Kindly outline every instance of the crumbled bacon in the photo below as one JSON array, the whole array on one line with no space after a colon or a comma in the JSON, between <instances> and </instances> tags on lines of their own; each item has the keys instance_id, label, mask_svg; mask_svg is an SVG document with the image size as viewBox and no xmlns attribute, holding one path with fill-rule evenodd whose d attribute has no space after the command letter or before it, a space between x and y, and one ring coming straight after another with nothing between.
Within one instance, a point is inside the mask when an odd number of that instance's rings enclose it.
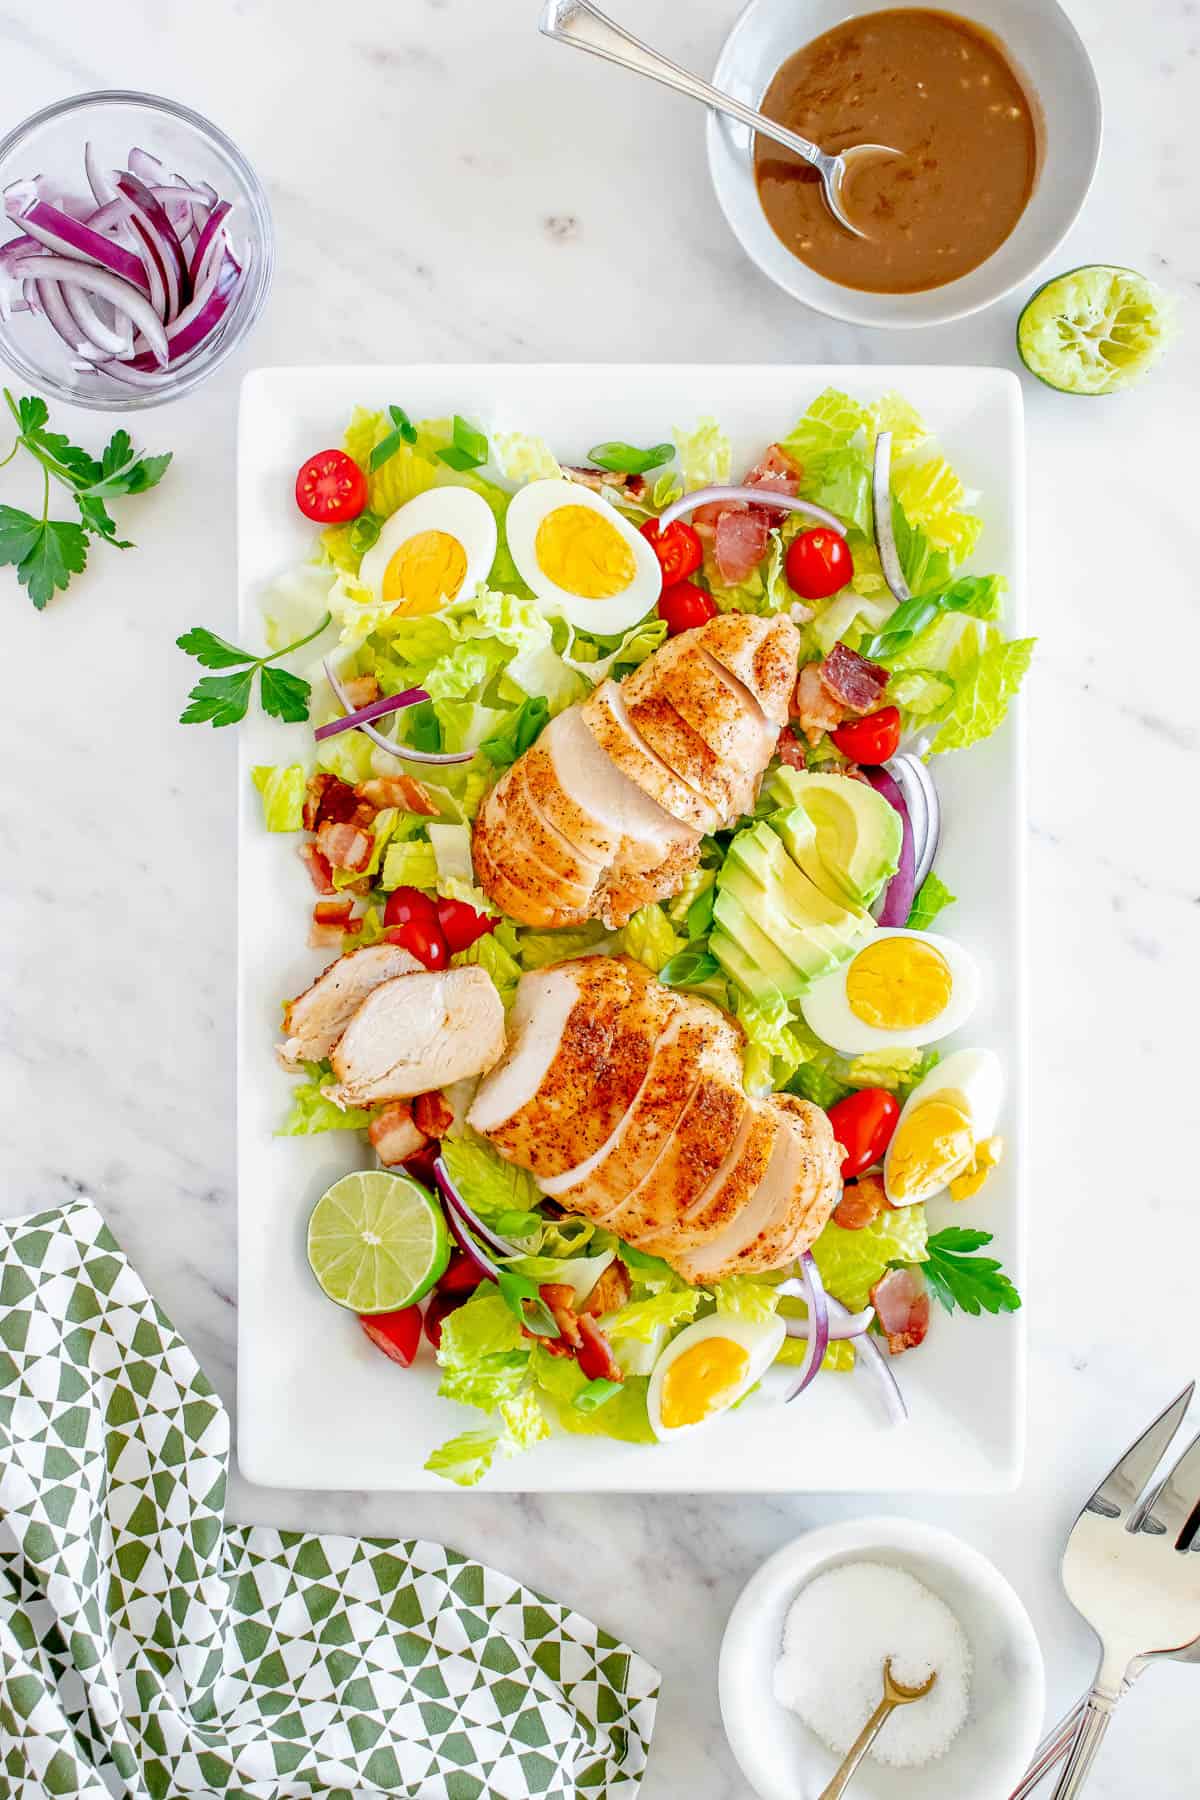
<instances>
[{"instance_id":1,"label":"crumbled bacon","mask_svg":"<svg viewBox=\"0 0 1200 1800\"><path fill-rule=\"evenodd\" d=\"M353 789L338 777L325 771L319 771L310 776L307 787L303 813L304 828L313 832L326 822L345 822L352 819L358 805L358 800Z\"/></svg>"},{"instance_id":2,"label":"crumbled bacon","mask_svg":"<svg viewBox=\"0 0 1200 1800\"><path fill-rule=\"evenodd\" d=\"M374 848L372 835L352 823L325 821L317 828L316 847L332 868L359 873L366 868Z\"/></svg>"},{"instance_id":3,"label":"crumbled bacon","mask_svg":"<svg viewBox=\"0 0 1200 1800\"><path fill-rule=\"evenodd\" d=\"M771 515L764 509L735 503L723 510L715 523L714 554L722 581L731 586L746 581L766 553L770 537Z\"/></svg>"},{"instance_id":4,"label":"crumbled bacon","mask_svg":"<svg viewBox=\"0 0 1200 1800\"><path fill-rule=\"evenodd\" d=\"M331 866L327 857L322 854L315 844L306 842L298 846L298 854L307 866L314 889L320 895L332 895L336 893L331 877Z\"/></svg>"},{"instance_id":5,"label":"crumbled bacon","mask_svg":"<svg viewBox=\"0 0 1200 1800\"><path fill-rule=\"evenodd\" d=\"M568 479L597 492L612 490L635 500L640 499L646 490L647 483L644 475L577 466L564 466L563 473Z\"/></svg>"},{"instance_id":6,"label":"crumbled bacon","mask_svg":"<svg viewBox=\"0 0 1200 1800\"><path fill-rule=\"evenodd\" d=\"M583 1341L577 1357L581 1372L590 1380L602 1379L618 1382L622 1381L622 1372L614 1358L608 1341L591 1316L584 1314L578 1318L578 1328Z\"/></svg>"},{"instance_id":7,"label":"crumbled bacon","mask_svg":"<svg viewBox=\"0 0 1200 1800\"><path fill-rule=\"evenodd\" d=\"M347 897L336 899L319 900L313 908L313 921L309 937L310 947L319 948L334 946L341 947L343 937L350 928L353 900Z\"/></svg>"},{"instance_id":8,"label":"crumbled bacon","mask_svg":"<svg viewBox=\"0 0 1200 1800\"><path fill-rule=\"evenodd\" d=\"M454 1111L439 1088L417 1096L413 1103L413 1116L418 1127L429 1137L441 1138L454 1123Z\"/></svg>"},{"instance_id":9,"label":"crumbled bacon","mask_svg":"<svg viewBox=\"0 0 1200 1800\"><path fill-rule=\"evenodd\" d=\"M805 753L790 727L784 727L779 732L776 745L776 753L784 766L803 771L807 768L807 763Z\"/></svg>"},{"instance_id":10,"label":"crumbled bacon","mask_svg":"<svg viewBox=\"0 0 1200 1800\"><path fill-rule=\"evenodd\" d=\"M377 810L393 807L430 817L436 817L439 809L422 783L406 775L394 774L370 779L359 784L354 791L359 800Z\"/></svg>"},{"instance_id":11,"label":"crumbled bacon","mask_svg":"<svg viewBox=\"0 0 1200 1800\"><path fill-rule=\"evenodd\" d=\"M878 1176L865 1175L855 1181L846 1184L840 1201L834 1210L833 1219L843 1230L857 1230L865 1228L885 1209L887 1203L882 1182Z\"/></svg>"},{"instance_id":12,"label":"crumbled bacon","mask_svg":"<svg viewBox=\"0 0 1200 1800\"><path fill-rule=\"evenodd\" d=\"M781 493L793 496L797 493L802 475L801 467L777 444L771 444L758 463L745 477L742 485ZM786 516L786 510L774 507L764 509L770 526L778 526Z\"/></svg>"},{"instance_id":13,"label":"crumbled bacon","mask_svg":"<svg viewBox=\"0 0 1200 1800\"><path fill-rule=\"evenodd\" d=\"M626 1303L632 1293L632 1282L625 1265L615 1257L602 1274L579 1311L596 1319L617 1310Z\"/></svg>"},{"instance_id":14,"label":"crumbled bacon","mask_svg":"<svg viewBox=\"0 0 1200 1800\"><path fill-rule=\"evenodd\" d=\"M341 685L350 709L356 710L371 704L380 697L380 687L377 678L371 674L365 674L342 680Z\"/></svg>"},{"instance_id":15,"label":"crumbled bacon","mask_svg":"<svg viewBox=\"0 0 1200 1800\"><path fill-rule=\"evenodd\" d=\"M887 1338L890 1353L896 1355L923 1342L930 1324L930 1299L919 1271L910 1267L888 1270L870 1291L870 1298Z\"/></svg>"},{"instance_id":16,"label":"crumbled bacon","mask_svg":"<svg viewBox=\"0 0 1200 1800\"><path fill-rule=\"evenodd\" d=\"M546 1283L539 1287L540 1296L552 1315L558 1328L560 1346L565 1343L569 1350L576 1351L581 1347L583 1341L574 1307L574 1289L566 1284Z\"/></svg>"},{"instance_id":17,"label":"crumbled bacon","mask_svg":"<svg viewBox=\"0 0 1200 1800\"><path fill-rule=\"evenodd\" d=\"M604 1379L620 1382L622 1373L612 1354L608 1341L589 1313L576 1311L574 1290L566 1284L542 1284L539 1289L540 1296L550 1311L559 1330L558 1339L538 1339L550 1354L574 1357L583 1373L589 1380Z\"/></svg>"},{"instance_id":18,"label":"crumbled bacon","mask_svg":"<svg viewBox=\"0 0 1200 1800\"><path fill-rule=\"evenodd\" d=\"M371 1122L368 1128L368 1135L380 1161L387 1166L394 1166L423 1151L428 1141L425 1134L414 1121L410 1104L406 1101L397 1101L388 1104Z\"/></svg>"},{"instance_id":19,"label":"crumbled bacon","mask_svg":"<svg viewBox=\"0 0 1200 1800\"><path fill-rule=\"evenodd\" d=\"M814 746L831 730L844 721L846 709L829 694L821 678L821 663L808 663L800 669L794 696L793 707L797 723L810 744Z\"/></svg>"},{"instance_id":20,"label":"crumbled bacon","mask_svg":"<svg viewBox=\"0 0 1200 1800\"><path fill-rule=\"evenodd\" d=\"M806 664L799 672L792 708L810 743L814 745L826 734L850 716L858 716L874 711L883 699L889 677L887 671L839 643L822 662Z\"/></svg>"}]
</instances>

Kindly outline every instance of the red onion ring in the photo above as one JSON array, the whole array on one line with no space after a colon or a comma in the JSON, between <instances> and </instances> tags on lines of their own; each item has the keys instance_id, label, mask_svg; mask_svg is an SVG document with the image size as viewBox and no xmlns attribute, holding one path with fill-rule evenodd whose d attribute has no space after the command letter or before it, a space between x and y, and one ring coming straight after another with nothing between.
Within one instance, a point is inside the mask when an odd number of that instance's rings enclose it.
<instances>
[{"instance_id":1,"label":"red onion ring","mask_svg":"<svg viewBox=\"0 0 1200 1800\"><path fill-rule=\"evenodd\" d=\"M810 1252L805 1252L800 1264L804 1295L808 1309L808 1333L806 1354L796 1384L786 1397L785 1404L789 1403L805 1391L819 1372L829 1343L830 1329L828 1298L816 1264Z\"/></svg>"},{"instance_id":2,"label":"red onion ring","mask_svg":"<svg viewBox=\"0 0 1200 1800\"><path fill-rule=\"evenodd\" d=\"M391 696L385 696L354 712L321 726L315 730L314 737L318 742L358 727L373 720L430 698L426 690L416 687Z\"/></svg>"},{"instance_id":3,"label":"red onion ring","mask_svg":"<svg viewBox=\"0 0 1200 1800\"><path fill-rule=\"evenodd\" d=\"M217 233L230 210L229 203L221 201L214 205L208 213L192 253L189 272L190 279L194 285L199 281L205 257Z\"/></svg>"},{"instance_id":4,"label":"red onion ring","mask_svg":"<svg viewBox=\"0 0 1200 1800\"><path fill-rule=\"evenodd\" d=\"M932 773L920 758L907 752L901 752L884 766L898 781L913 822L915 853L914 891L918 892L933 866L940 843L941 827L941 803ZM921 829L917 828L916 820L919 814L922 821Z\"/></svg>"},{"instance_id":5,"label":"red onion ring","mask_svg":"<svg viewBox=\"0 0 1200 1800\"><path fill-rule=\"evenodd\" d=\"M148 278L138 257L85 224L43 201L37 200L16 216L24 231L56 255L93 264L108 271L146 293L150 291Z\"/></svg>"},{"instance_id":6,"label":"red onion ring","mask_svg":"<svg viewBox=\"0 0 1200 1800\"><path fill-rule=\"evenodd\" d=\"M180 362L192 351L208 340L235 299L243 278L243 271L227 254L223 261L211 265L191 300L166 327L166 336L169 347L169 359L172 364ZM154 366L152 356L136 346L139 352L128 360L131 368L146 371Z\"/></svg>"},{"instance_id":7,"label":"red onion ring","mask_svg":"<svg viewBox=\"0 0 1200 1800\"><path fill-rule=\"evenodd\" d=\"M877 923L886 928L906 926L915 896L916 855L913 829L907 806L897 782L884 768L863 767L862 775L888 802L899 815L902 827L902 840L898 868L884 892L883 903L877 915Z\"/></svg>"},{"instance_id":8,"label":"red onion ring","mask_svg":"<svg viewBox=\"0 0 1200 1800\"><path fill-rule=\"evenodd\" d=\"M84 145L84 162L87 179L98 208L105 208L118 197L116 185L111 172L102 167L95 147L89 139ZM96 228L94 214L89 222Z\"/></svg>"},{"instance_id":9,"label":"red onion ring","mask_svg":"<svg viewBox=\"0 0 1200 1800\"><path fill-rule=\"evenodd\" d=\"M489 1229L462 1197L451 1177L442 1156L438 1155L432 1164L436 1184L443 1199L448 1206L460 1214L463 1222L486 1244L500 1255L509 1258L519 1258L523 1253L519 1246ZM485 1267L491 1279L496 1280L497 1269L476 1250L473 1257L481 1267Z\"/></svg>"},{"instance_id":10,"label":"red onion ring","mask_svg":"<svg viewBox=\"0 0 1200 1800\"><path fill-rule=\"evenodd\" d=\"M879 1383L890 1424L898 1424L907 1421L909 1413L902 1391L890 1366L890 1358L875 1340L874 1334L868 1331L855 1336L854 1343L856 1357L861 1356ZM839 1314L850 1317L846 1309L832 1296L827 1296L831 1320L836 1320Z\"/></svg>"},{"instance_id":11,"label":"red onion ring","mask_svg":"<svg viewBox=\"0 0 1200 1800\"><path fill-rule=\"evenodd\" d=\"M892 432L885 431L878 434L875 445L872 474L872 502L874 534L883 575L893 596L901 603L911 598L911 591L904 576L894 535L891 488L891 466Z\"/></svg>"},{"instance_id":12,"label":"red onion ring","mask_svg":"<svg viewBox=\"0 0 1200 1800\"><path fill-rule=\"evenodd\" d=\"M658 518L659 529L664 532L670 524L705 505L728 502L739 502L773 511L778 510L805 515L828 527L844 538L847 529L833 513L812 503L773 489L742 486L711 486L695 490L681 497L666 508Z\"/></svg>"},{"instance_id":13,"label":"red onion ring","mask_svg":"<svg viewBox=\"0 0 1200 1800\"><path fill-rule=\"evenodd\" d=\"M455 753L437 753L423 752L397 743L376 730L372 724L366 723L357 727L373 742L389 754L402 760L408 760L427 765L444 766L469 762L475 754L474 750ZM332 666L331 659L327 658L323 660L323 667L331 688L348 714L354 710L339 679Z\"/></svg>"},{"instance_id":14,"label":"red onion ring","mask_svg":"<svg viewBox=\"0 0 1200 1800\"><path fill-rule=\"evenodd\" d=\"M869 1306L860 1312L852 1313L840 1307L841 1317L835 1318L832 1310L837 1303L827 1294L829 1313L829 1341L833 1342L856 1337L869 1328L875 1317L874 1306ZM809 1334L809 1319L785 1318L785 1324L788 1335L805 1340ZM790 1279L779 1285L776 1292L784 1296L805 1298L804 1284L799 1279Z\"/></svg>"}]
</instances>

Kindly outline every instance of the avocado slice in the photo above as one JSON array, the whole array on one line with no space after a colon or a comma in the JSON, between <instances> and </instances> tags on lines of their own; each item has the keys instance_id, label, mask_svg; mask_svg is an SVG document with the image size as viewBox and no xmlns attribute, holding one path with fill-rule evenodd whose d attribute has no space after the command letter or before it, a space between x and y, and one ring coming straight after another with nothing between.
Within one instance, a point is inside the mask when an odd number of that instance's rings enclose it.
<instances>
[{"instance_id":1,"label":"avocado slice","mask_svg":"<svg viewBox=\"0 0 1200 1800\"><path fill-rule=\"evenodd\" d=\"M714 906L715 928L709 949L722 960L720 950L714 945L718 934L734 941L762 973L771 986L789 1000L798 997L817 978L829 972L836 960L828 950L791 923L766 891L756 886L744 871L734 870L734 884L722 886ZM757 989L750 990L761 998Z\"/></svg>"},{"instance_id":2,"label":"avocado slice","mask_svg":"<svg viewBox=\"0 0 1200 1800\"><path fill-rule=\"evenodd\" d=\"M770 792L786 809L771 819L795 861L830 897L868 907L898 868L903 828L898 814L885 798L866 783L846 776L797 771L782 766L772 776Z\"/></svg>"},{"instance_id":3,"label":"avocado slice","mask_svg":"<svg viewBox=\"0 0 1200 1800\"><path fill-rule=\"evenodd\" d=\"M779 836L762 821L735 836L717 881L714 917L716 927L709 947L730 974L758 998L766 988L793 999L846 959L873 927L868 913L827 896L790 858ZM742 955L730 956L731 943Z\"/></svg>"},{"instance_id":4,"label":"avocado slice","mask_svg":"<svg viewBox=\"0 0 1200 1800\"><path fill-rule=\"evenodd\" d=\"M727 974L752 997L760 1002L772 1000L777 996L786 1001L795 1000L803 984L795 969L776 953L768 970L759 964L743 943L719 926L714 927L709 940L709 949Z\"/></svg>"}]
</instances>

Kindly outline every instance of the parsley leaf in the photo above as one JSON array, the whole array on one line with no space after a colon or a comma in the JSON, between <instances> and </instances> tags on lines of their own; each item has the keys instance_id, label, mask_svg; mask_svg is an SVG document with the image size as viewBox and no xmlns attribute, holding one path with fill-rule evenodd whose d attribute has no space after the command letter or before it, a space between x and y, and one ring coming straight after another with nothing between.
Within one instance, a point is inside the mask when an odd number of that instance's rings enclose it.
<instances>
[{"instance_id":1,"label":"parsley leaf","mask_svg":"<svg viewBox=\"0 0 1200 1800\"><path fill-rule=\"evenodd\" d=\"M1022 1303L1017 1290L996 1260L973 1254L992 1241L992 1233L966 1228L948 1227L929 1237L927 1244L927 1260L919 1264L939 1302L950 1313L957 1307L974 1317L984 1311L994 1314L1019 1310Z\"/></svg>"},{"instance_id":2,"label":"parsley leaf","mask_svg":"<svg viewBox=\"0 0 1200 1800\"><path fill-rule=\"evenodd\" d=\"M259 661L253 653L239 649L205 628L195 627L177 639L177 646L200 662L203 667L214 669L226 668Z\"/></svg>"},{"instance_id":3,"label":"parsley leaf","mask_svg":"<svg viewBox=\"0 0 1200 1800\"><path fill-rule=\"evenodd\" d=\"M311 687L307 681L281 668L263 665L260 682L260 699L264 712L287 722L300 722L308 718L308 705Z\"/></svg>"},{"instance_id":4,"label":"parsley leaf","mask_svg":"<svg viewBox=\"0 0 1200 1800\"><path fill-rule=\"evenodd\" d=\"M278 660L309 643L324 631L332 616L327 611L314 630L273 654L260 657L239 648L205 628L196 626L177 639L177 646L208 668L237 672L202 677L188 694L189 703L180 717L180 723L209 723L215 728L239 722L245 716L253 690L255 676L260 674L260 702L265 713L287 722L300 722L308 717L311 686L306 680L276 665Z\"/></svg>"},{"instance_id":5,"label":"parsley leaf","mask_svg":"<svg viewBox=\"0 0 1200 1800\"><path fill-rule=\"evenodd\" d=\"M210 723L215 727L239 722L246 713L258 664L252 664L234 674L202 677L189 694L189 704L181 716L180 723Z\"/></svg>"},{"instance_id":6,"label":"parsley leaf","mask_svg":"<svg viewBox=\"0 0 1200 1800\"><path fill-rule=\"evenodd\" d=\"M0 508L0 564L15 563L18 581L26 588L35 607L42 611L57 590L66 589L72 574L83 572L87 558L87 538L82 527L71 523L35 519L29 514L5 506Z\"/></svg>"}]
</instances>

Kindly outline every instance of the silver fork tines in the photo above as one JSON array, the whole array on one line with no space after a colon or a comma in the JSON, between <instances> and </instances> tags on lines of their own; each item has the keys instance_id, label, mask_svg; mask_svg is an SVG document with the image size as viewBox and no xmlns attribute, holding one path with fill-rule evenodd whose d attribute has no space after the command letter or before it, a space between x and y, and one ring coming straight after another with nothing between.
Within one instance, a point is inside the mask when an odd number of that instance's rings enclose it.
<instances>
[{"instance_id":1,"label":"silver fork tines","mask_svg":"<svg viewBox=\"0 0 1200 1800\"><path fill-rule=\"evenodd\" d=\"M1200 1435L1197 1435L1166 1477L1149 1497L1143 1507L1140 1529L1170 1538L1178 1550L1189 1550L1196 1527L1196 1516L1200 1494Z\"/></svg>"},{"instance_id":2,"label":"silver fork tines","mask_svg":"<svg viewBox=\"0 0 1200 1800\"><path fill-rule=\"evenodd\" d=\"M1195 1385L1192 1381L1127 1450L1093 1493L1084 1510L1110 1520L1125 1519L1129 1530L1138 1529L1138 1504L1142 1495L1184 1418L1194 1394Z\"/></svg>"}]
</instances>

